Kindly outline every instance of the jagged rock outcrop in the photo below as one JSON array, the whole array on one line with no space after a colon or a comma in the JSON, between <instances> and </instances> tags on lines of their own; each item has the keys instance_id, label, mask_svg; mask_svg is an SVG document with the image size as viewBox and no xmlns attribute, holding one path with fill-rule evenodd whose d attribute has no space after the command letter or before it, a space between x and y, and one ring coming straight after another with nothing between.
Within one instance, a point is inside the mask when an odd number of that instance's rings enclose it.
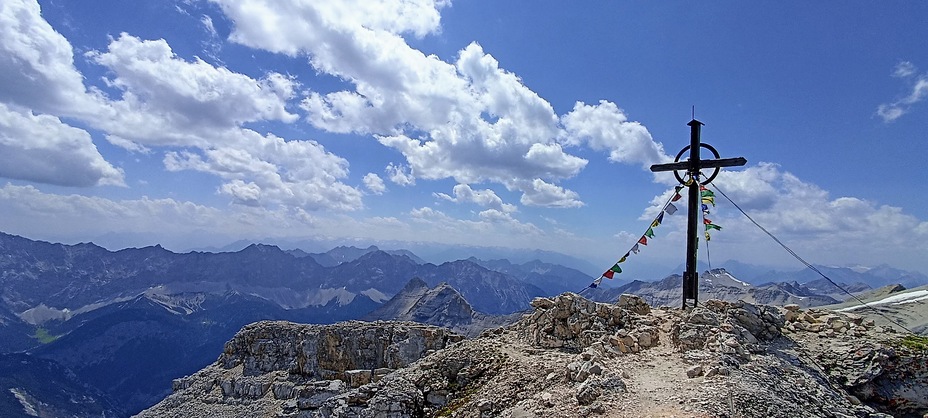
<instances>
[{"instance_id":1,"label":"jagged rock outcrop","mask_svg":"<svg viewBox=\"0 0 928 418\"><path fill-rule=\"evenodd\" d=\"M378 381L395 369L405 367L423 356L462 340L462 336L438 327L402 322L367 322L353 321L332 325L304 325L281 321L265 321L248 325L229 342L215 364L191 376L175 380L172 389L176 392L154 407L142 412L139 416L160 417L220 416L225 413L234 416L311 416L323 406L324 402L353 388Z\"/></svg>"},{"instance_id":2,"label":"jagged rock outcrop","mask_svg":"<svg viewBox=\"0 0 928 418\"><path fill-rule=\"evenodd\" d=\"M924 390L927 386L926 352L856 317L838 313L802 310L795 306L784 309L741 302L709 301L692 310L652 309L639 298L625 295L616 303L597 303L568 292L553 298L537 298L531 303L535 310L511 326L484 332L481 336L449 345L456 338L430 327L413 333L441 336L445 346L404 367L397 366L380 376L372 363L363 363L364 375L335 367L317 356L339 360L369 343L332 343L328 335L349 332L365 341L379 341L377 327L400 329L412 325L346 323L325 329L278 323L264 323L242 329L216 364L176 383L174 393L142 416L418 417L449 416L462 417L601 416L885 417L884 412L905 416L920 416L928 411ZM389 348L366 353L381 362ZM356 367L361 358L338 363Z\"/></svg>"}]
</instances>

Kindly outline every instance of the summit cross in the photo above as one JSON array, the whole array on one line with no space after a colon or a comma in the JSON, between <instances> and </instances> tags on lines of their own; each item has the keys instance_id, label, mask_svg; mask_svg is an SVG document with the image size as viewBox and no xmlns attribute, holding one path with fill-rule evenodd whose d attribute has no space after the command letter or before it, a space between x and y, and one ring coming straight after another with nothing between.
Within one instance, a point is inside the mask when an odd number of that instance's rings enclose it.
<instances>
[{"instance_id":1,"label":"summit cross","mask_svg":"<svg viewBox=\"0 0 928 418\"><path fill-rule=\"evenodd\" d=\"M700 199L700 186L709 184L717 175L722 167L743 166L747 161L744 157L728 158L722 159L715 148L700 141L700 130L703 123L693 118L687 125L691 127L691 139L690 144L682 149L677 155L673 163L655 164L650 167L651 172L673 171L676 178L680 183L689 189L688 196L687 240L685 270L683 276L683 309L687 307L688 300L692 300L694 308L698 303L698 281L697 258L698 235ZM711 152L715 158L706 160L700 159L700 148L705 148ZM706 180L701 181L700 169L714 168L713 172ZM680 161L681 156L689 149L689 160ZM680 176L677 171L685 170L685 176Z\"/></svg>"}]
</instances>

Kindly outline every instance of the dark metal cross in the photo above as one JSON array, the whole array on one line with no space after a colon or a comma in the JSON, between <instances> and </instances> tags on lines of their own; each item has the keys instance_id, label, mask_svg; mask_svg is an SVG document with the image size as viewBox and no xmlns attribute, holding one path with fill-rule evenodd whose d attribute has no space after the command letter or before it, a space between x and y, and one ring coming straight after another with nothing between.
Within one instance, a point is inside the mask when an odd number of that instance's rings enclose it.
<instances>
[{"instance_id":1,"label":"dark metal cross","mask_svg":"<svg viewBox=\"0 0 928 418\"><path fill-rule=\"evenodd\" d=\"M673 163L657 164L650 166L651 172L673 171L677 180L689 189L688 202L687 247L685 269L683 276L683 308L687 308L687 301L692 299L694 308L698 302L698 280L697 259L698 227L701 223L699 217L701 203L699 186L711 183L719 172L721 167L742 166L747 162L744 157L728 158L722 159L714 147L700 142L700 127L704 124L693 118L687 125L691 127L691 139L690 144L682 149L677 155ZM712 152L716 159L700 160L700 148L705 148ZM700 169L714 168L713 173L704 180L701 179ZM685 161L680 161L681 156L689 149L689 159ZM680 176L676 171L685 170L686 176Z\"/></svg>"}]
</instances>

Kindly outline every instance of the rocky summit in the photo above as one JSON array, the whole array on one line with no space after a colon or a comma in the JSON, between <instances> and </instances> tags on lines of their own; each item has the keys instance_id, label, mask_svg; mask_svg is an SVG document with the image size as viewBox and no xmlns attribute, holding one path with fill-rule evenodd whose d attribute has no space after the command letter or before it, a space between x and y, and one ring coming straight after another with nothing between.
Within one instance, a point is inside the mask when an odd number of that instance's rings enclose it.
<instances>
[{"instance_id":1,"label":"rocky summit","mask_svg":"<svg viewBox=\"0 0 928 418\"><path fill-rule=\"evenodd\" d=\"M511 326L488 331L470 340L438 327L402 322L350 322L324 326L265 321L244 327L230 342L216 363L174 383L174 393L138 416L149 417L446 417L889 417L921 417L928 412L928 354L924 338L902 334L853 314L788 306L778 307L712 300L694 309L654 309L635 296L623 295L614 303L597 303L569 292L553 298L535 298L532 311Z\"/></svg>"}]
</instances>

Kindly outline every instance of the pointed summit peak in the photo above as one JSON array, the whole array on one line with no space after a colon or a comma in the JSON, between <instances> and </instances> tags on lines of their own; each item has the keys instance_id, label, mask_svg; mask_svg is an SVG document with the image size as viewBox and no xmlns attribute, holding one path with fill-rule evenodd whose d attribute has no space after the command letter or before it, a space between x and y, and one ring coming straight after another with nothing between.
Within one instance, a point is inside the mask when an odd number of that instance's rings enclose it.
<instances>
[{"instance_id":1,"label":"pointed summit peak","mask_svg":"<svg viewBox=\"0 0 928 418\"><path fill-rule=\"evenodd\" d=\"M414 277L406 284L401 292L406 292L423 288L428 289L429 287L425 281L418 277Z\"/></svg>"}]
</instances>

